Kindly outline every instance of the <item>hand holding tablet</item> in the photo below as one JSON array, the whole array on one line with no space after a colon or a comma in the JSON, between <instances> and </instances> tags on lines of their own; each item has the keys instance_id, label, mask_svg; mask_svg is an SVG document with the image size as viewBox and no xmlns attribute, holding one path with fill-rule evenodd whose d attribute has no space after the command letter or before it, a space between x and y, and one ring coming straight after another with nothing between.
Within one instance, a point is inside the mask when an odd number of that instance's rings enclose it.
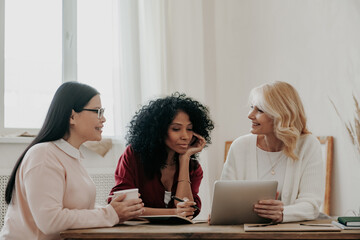
<instances>
[{"instance_id":1,"label":"hand holding tablet","mask_svg":"<svg viewBox=\"0 0 360 240\"><path fill-rule=\"evenodd\" d=\"M214 192L212 204L210 224L213 225L218 225L252 223L268 223L272 220L261 217L254 211L254 205L258 203L261 200L276 199L277 181L245 180L221 180L214 183Z\"/></svg>"}]
</instances>

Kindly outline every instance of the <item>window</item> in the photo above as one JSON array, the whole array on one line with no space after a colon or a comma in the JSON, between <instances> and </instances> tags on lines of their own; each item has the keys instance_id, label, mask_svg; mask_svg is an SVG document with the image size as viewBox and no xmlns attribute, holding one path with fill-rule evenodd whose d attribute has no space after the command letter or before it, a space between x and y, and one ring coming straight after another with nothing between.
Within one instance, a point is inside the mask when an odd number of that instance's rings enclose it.
<instances>
[{"instance_id":1,"label":"window","mask_svg":"<svg viewBox=\"0 0 360 240\"><path fill-rule=\"evenodd\" d=\"M57 87L61 84L62 74L62 0L53 1L43 0L6 0L5 4L4 51L4 128L39 128L44 120L48 106Z\"/></svg>"},{"instance_id":2,"label":"window","mask_svg":"<svg viewBox=\"0 0 360 240\"><path fill-rule=\"evenodd\" d=\"M105 114L107 121L104 127L104 135L114 136L113 75L113 28L112 7L113 1L93 0L31 0L0 0L0 4L5 6L4 19L0 19L0 23L5 25L2 33L0 25L0 48L4 46L4 62L0 62L4 69L4 75L0 77L0 90L3 98L0 102L1 121L0 134L18 130L37 129L41 127L51 100L58 86L64 81L76 80L93 86L101 93L102 105L106 109ZM69 35L67 31L70 25L70 30L76 30Z\"/></svg>"}]
</instances>

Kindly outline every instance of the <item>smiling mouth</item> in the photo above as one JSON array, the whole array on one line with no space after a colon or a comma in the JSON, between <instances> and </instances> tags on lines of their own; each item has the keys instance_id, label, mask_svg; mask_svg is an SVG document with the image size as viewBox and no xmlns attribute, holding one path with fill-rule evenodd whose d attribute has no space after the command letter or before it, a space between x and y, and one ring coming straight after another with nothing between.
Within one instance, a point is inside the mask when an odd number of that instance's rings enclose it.
<instances>
[{"instance_id":1,"label":"smiling mouth","mask_svg":"<svg viewBox=\"0 0 360 240\"><path fill-rule=\"evenodd\" d=\"M96 127L95 129L99 131L102 131L102 127Z\"/></svg>"}]
</instances>

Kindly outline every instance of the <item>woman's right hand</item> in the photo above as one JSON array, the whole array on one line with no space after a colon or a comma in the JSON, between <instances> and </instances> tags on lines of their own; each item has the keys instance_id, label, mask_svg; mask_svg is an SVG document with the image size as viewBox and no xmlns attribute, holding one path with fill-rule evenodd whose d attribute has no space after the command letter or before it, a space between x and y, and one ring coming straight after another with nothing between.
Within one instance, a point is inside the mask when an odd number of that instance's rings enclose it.
<instances>
[{"instance_id":1,"label":"woman's right hand","mask_svg":"<svg viewBox=\"0 0 360 240\"><path fill-rule=\"evenodd\" d=\"M141 198L123 201L127 195L123 194L115 198L110 202L110 204L115 210L119 218L119 223L121 223L127 220L138 217L144 212L144 208L143 207L144 205Z\"/></svg>"},{"instance_id":2,"label":"woman's right hand","mask_svg":"<svg viewBox=\"0 0 360 240\"><path fill-rule=\"evenodd\" d=\"M177 203L176 214L180 216L185 217L189 219L192 219L194 214L195 209L192 207L190 207L196 205L196 203L192 201L190 201L186 198L184 198L184 202L181 202Z\"/></svg>"},{"instance_id":3,"label":"woman's right hand","mask_svg":"<svg viewBox=\"0 0 360 240\"><path fill-rule=\"evenodd\" d=\"M206 142L205 138L198 134L194 132L193 133L193 141L195 142L190 143L190 144L187 150L184 154L180 154L179 156L179 160L180 159L185 156L187 157L185 158L190 158L191 155L198 153L202 151L206 144Z\"/></svg>"}]
</instances>

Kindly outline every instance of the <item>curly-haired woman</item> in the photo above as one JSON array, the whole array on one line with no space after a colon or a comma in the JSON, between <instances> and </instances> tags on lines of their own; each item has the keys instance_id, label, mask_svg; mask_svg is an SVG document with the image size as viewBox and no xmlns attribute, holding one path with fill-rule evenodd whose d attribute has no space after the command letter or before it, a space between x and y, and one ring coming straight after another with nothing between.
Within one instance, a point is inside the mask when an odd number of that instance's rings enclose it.
<instances>
[{"instance_id":1,"label":"curly-haired woman","mask_svg":"<svg viewBox=\"0 0 360 240\"><path fill-rule=\"evenodd\" d=\"M201 202L198 195L200 183L203 176L203 171L197 160L197 155L206 145L211 143L210 133L214 126L212 121L209 117L209 112L207 108L197 101L187 97L183 94L175 93L173 95L155 100L144 106L137 112L130 123L130 127L126 137L128 145L125 151L119 160L115 173L116 186L110 192L133 188L138 188L144 203L144 215L180 215L191 219L199 213L201 206ZM180 202L171 198L173 195L186 201ZM194 205L199 209L195 210Z\"/></svg>"},{"instance_id":2,"label":"curly-haired woman","mask_svg":"<svg viewBox=\"0 0 360 240\"><path fill-rule=\"evenodd\" d=\"M276 83L265 84L253 89L250 94L251 109L248 116L252 123L250 135L241 136L232 143L222 174L221 179L226 180L278 180L279 199L275 200L263 200L256 204L254 210L259 216L270 219L274 222L285 222L315 219L319 214L319 209L324 196L324 179L320 143L308 130L306 124L306 119L303 106L297 91L289 84L284 82L274 82Z\"/></svg>"}]
</instances>

